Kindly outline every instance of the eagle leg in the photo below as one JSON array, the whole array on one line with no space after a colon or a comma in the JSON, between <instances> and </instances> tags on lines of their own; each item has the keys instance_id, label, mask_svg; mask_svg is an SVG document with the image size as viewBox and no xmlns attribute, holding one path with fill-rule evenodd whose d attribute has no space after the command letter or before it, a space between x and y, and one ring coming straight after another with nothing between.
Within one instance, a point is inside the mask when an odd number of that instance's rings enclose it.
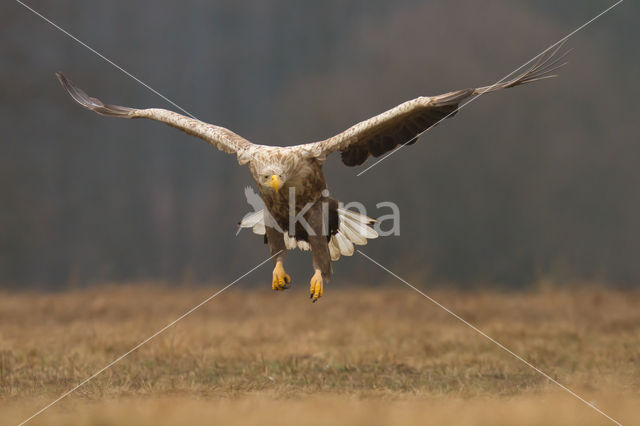
<instances>
[{"instance_id":1,"label":"eagle leg","mask_svg":"<svg viewBox=\"0 0 640 426\"><path fill-rule=\"evenodd\" d=\"M286 253L286 248L284 243L283 234L272 227L267 226L265 230L268 244L271 254L274 258L275 267L273 271L272 288L275 291L282 291L290 287L291 279L289 275L284 271L283 263Z\"/></svg>"},{"instance_id":2,"label":"eagle leg","mask_svg":"<svg viewBox=\"0 0 640 426\"><path fill-rule=\"evenodd\" d=\"M323 280L322 273L320 269L316 269L310 283L310 297L314 303L323 295Z\"/></svg>"},{"instance_id":3,"label":"eagle leg","mask_svg":"<svg viewBox=\"0 0 640 426\"><path fill-rule=\"evenodd\" d=\"M311 208L306 218L315 235L309 235L309 242L313 257L313 267L315 272L310 283L310 297L314 303L323 295L323 282L330 279L332 268L327 236L323 231L325 228L323 224L322 202L316 202Z\"/></svg>"},{"instance_id":4,"label":"eagle leg","mask_svg":"<svg viewBox=\"0 0 640 426\"><path fill-rule=\"evenodd\" d=\"M291 280L289 275L285 272L282 261L276 261L276 265L273 271L273 275L272 288L275 291L282 291L289 288Z\"/></svg>"}]
</instances>

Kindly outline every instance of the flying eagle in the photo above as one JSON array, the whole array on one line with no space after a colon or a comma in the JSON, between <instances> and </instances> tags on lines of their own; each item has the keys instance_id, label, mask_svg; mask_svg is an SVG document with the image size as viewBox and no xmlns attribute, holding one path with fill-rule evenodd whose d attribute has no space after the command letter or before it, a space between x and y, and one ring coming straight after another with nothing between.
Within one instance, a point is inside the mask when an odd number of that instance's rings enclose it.
<instances>
[{"instance_id":1,"label":"flying eagle","mask_svg":"<svg viewBox=\"0 0 640 426\"><path fill-rule=\"evenodd\" d=\"M162 122L206 141L222 151L236 155L239 165L247 164L266 208L245 217L240 223L240 227L252 227L255 233L265 235L275 266L272 277L272 290L288 289L292 280L283 267L286 251L295 248L312 251L314 273L310 282L310 296L314 302L323 295L323 282L329 280L332 271L331 262L343 255L353 255L355 245L363 245L378 235L371 225L376 222L367 216L341 208L340 203L329 196L322 170L323 163L329 154L339 151L343 163L348 166L360 166L370 157L378 157L400 146L413 144L426 130L456 113L461 102L475 96L552 77L551 72L565 64L557 64L566 54L555 56L561 46L544 52L533 66L513 79L484 87L459 90L436 96L423 96L403 103L385 112L359 123L328 139L317 142L285 147L254 144L228 129L200 121L168 110L155 108L138 109L107 104L89 96L60 73L56 74L60 82L72 98L82 106L102 115L124 118L146 118Z\"/></svg>"}]
</instances>

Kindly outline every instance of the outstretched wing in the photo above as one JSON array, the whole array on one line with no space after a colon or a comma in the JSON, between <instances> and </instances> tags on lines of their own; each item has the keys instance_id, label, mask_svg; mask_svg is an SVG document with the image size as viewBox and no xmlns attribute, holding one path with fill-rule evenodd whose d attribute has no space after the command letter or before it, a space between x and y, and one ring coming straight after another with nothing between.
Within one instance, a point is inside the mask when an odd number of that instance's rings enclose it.
<instances>
[{"instance_id":1,"label":"outstretched wing","mask_svg":"<svg viewBox=\"0 0 640 426\"><path fill-rule=\"evenodd\" d=\"M441 121L456 114L460 102L474 96L520 85L543 79L554 77L551 73L567 63L560 63L569 51L555 57L563 42L554 48L547 49L529 69L511 80L484 87L460 90L432 97L420 97L401 104L383 113L355 125L343 132L323 141L298 146L314 156L323 159L332 152L342 151L342 162L348 166L362 165L370 155L377 157L401 145L415 143L421 134Z\"/></svg>"},{"instance_id":2,"label":"outstretched wing","mask_svg":"<svg viewBox=\"0 0 640 426\"><path fill-rule=\"evenodd\" d=\"M98 99L89 96L82 90L77 87L61 73L56 73L57 78L72 98L82 106L101 115L125 118L146 118L159 121L209 142L221 151L238 154L240 161L240 154L255 145L228 129L203 122L168 110L156 108L140 109L105 104Z\"/></svg>"}]
</instances>

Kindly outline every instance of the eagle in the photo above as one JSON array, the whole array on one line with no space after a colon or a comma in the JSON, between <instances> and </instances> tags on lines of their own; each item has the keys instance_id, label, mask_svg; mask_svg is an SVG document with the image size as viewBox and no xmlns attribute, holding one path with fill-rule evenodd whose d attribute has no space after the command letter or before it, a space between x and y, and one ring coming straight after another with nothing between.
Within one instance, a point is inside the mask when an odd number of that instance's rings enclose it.
<instances>
[{"instance_id":1,"label":"eagle","mask_svg":"<svg viewBox=\"0 0 640 426\"><path fill-rule=\"evenodd\" d=\"M334 136L321 141L291 146L271 146L255 144L228 129L168 110L157 108L140 109L107 104L86 94L61 73L55 75L74 101L88 109L105 116L124 118L145 118L161 122L204 140L223 152L235 154L240 165L247 165L255 182L264 205L264 209L245 216L239 224L241 228L252 228L255 233L263 234L273 260L272 289L279 292L290 287L291 279L284 269L286 251L296 248L312 251L313 274L310 283L310 297L314 303L323 295L324 284L331 278L332 263L342 255L353 255L354 245L363 245L378 235L373 226L376 221L367 216L343 207L339 201L330 197L322 168L327 156L340 151L342 162L347 166L359 166L369 159L415 143L422 134L441 121L456 114L462 101L484 94L556 76L552 72L567 63L558 63L569 52L556 56L562 44L544 51L532 66L511 79L487 86L453 91L435 96L423 96L413 99L357 124Z\"/></svg>"}]
</instances>

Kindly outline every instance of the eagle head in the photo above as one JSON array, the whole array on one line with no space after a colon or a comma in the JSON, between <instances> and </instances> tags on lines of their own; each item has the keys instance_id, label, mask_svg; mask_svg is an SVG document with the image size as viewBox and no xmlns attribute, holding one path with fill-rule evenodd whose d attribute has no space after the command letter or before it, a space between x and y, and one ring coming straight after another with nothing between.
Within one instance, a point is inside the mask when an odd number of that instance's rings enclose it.
<instances>
[{"instance_id":1,"label":"eagle head","mask_svg":"<svg viewBox=\"0 0 640 426\"><path fill-rule=\"evenodd\" d=\"M286 174L281 168L274 166L269 165L263 168L256 170L256 179L259 184L264 187L270 188L277 192L283 187L286 181Z\"/></svg>"}]
</instances>

